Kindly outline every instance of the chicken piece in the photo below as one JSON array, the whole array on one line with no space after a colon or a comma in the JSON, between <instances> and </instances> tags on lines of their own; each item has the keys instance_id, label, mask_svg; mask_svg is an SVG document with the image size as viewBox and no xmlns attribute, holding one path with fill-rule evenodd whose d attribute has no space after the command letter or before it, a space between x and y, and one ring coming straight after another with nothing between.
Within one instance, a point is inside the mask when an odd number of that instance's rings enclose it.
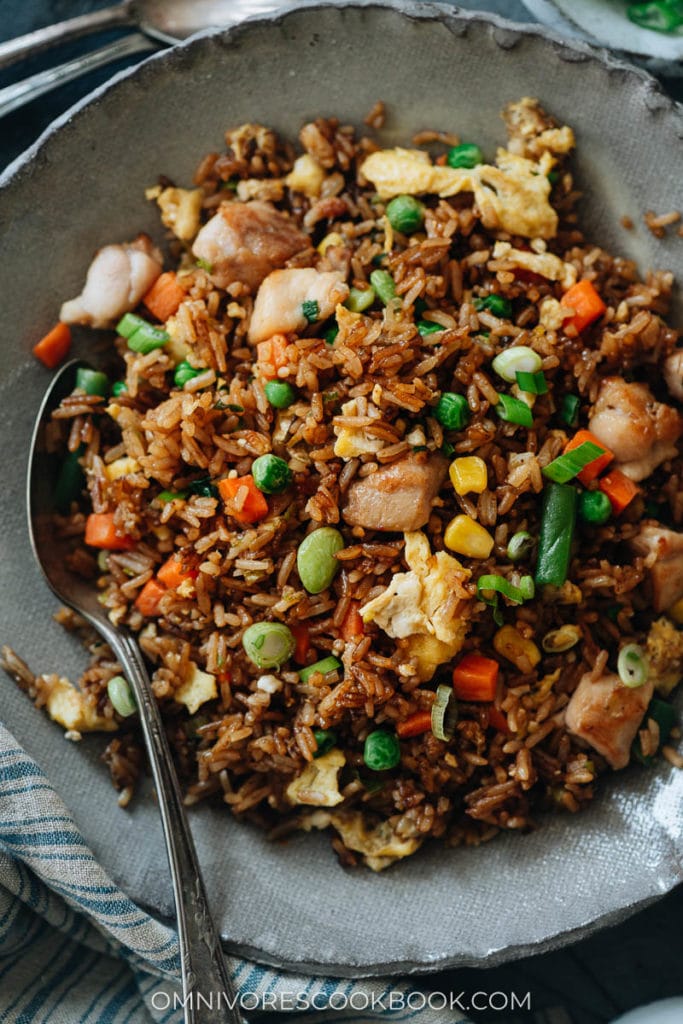
<instances>
[{"instance_id":1,"label":"chicken piece","mask_svg":"<svg viewBox=\"0 0 683 1024\"><path fill-rule=\"evenodd\" d=\"M510 152L527 157L539 158L546 151L558 154L566 154L575 146L574 132L567 126L559 127L539 106L538 100L524 96L521 100L508 104L502 113L509 135L508 148Z\"/></svg>"},{"instance_id":2,"label":"chicken piece","mask_svg":"<svg viewBox=\"0 0 683 1024\"><path fill-rule=\"evenodd\" d=\"M302 773L289 784L286 790L287 799L292 803L329 807L339 804L343 799L338 787L338 773L347 761L342 751L337 748L332 748L328 753L317 758L307 764Z\"/></svg>"},{"instance_id":3,"label":"chicken piece","mask_svg":"<svg viewBox=\"0 0 683 1024\"><path fill-rule=\"evenodd\" d=\"M442 551L432 554L427 537L421 532L406 533L404 556L410 572L396 574L385 591L362 607L360 613L364 622L375 622L390 636L401 640L409 655L417 660L417 675L423 681L430 679L438 666L451 659L461 648L467 632L466 607L469 597L463 586L471 574L452 556Z\"/></svg>"},{"instance_id":4,"label":"chicken piece","mask_svg":"<svg viewBox=\"0 0 683 1024\"><path fill-rule=\"evenodd\" d=\"M218 691L215 676L200 670L196 663L190 662L188 675L180 687L174 691L174 699L185 706L192 716L203 704L218 697Z\"/></svg>"},{"instance_id":5,"label":"chicken piece","mask_svg":"<svg viewBox=\"0 0 683 1024\"><path fill-rule=\"evenodd\" d=\"M683 596L683 534L675 532L658 525L645 525L631 542L631 546L639 554L645 556L645 565L648 570L652 589L653 608L657 612L665 611L673 605Z\"/></svg>"},{"instance_id":6,"label":"chicken piece","mask_svg":"<svg viewBox=\"0 0 683 1024\"><path fill-rule=\"evenodd\" d=\"M658 465L677 454L676 443L683 432L683 418L674 408L656 400L647 385L639 383L628 383L621 377L610 377L603 381L589 421L589 430L614 454L617 467L633 481L638 482L649 476Z\"/></svg>"},{"instance_id":7,"label":"chicken piece","mask_svg":"<svg viewBox=\"0 0 683 1024\"><path fill-rule=\"evenodd\" d=\"M586 673L582 677L567 706L565 721L567 729L576 736L584 740L604 757L615 770L625 767L629 763L631 745L634 740L653 694L653 683L649 678L642 686L631 688L624 685L618 675L609 673L594 681L590 673Z\"/></svg>"},{"instance_id":8,"label":"chicken piece","mask_svg":"<svg viewBox=\"0 0 683 1024\"><path fill-rule=\"evenodd\" d=\"M683 679L683 632L677 629L669 619L663 616L653 623L648 634L645 651L650 665L650 675L656 691L663 697L668 696Z\"/></svg>"},{"instance_id":9,"label":"chicken piece","mask_svg":"<svg viewBox=\"0 0 683 1024\"><path fill-rule=\"evenodd\" d=\"M135 308L160 275L162 268L161 258L146 235L141 235L131 243L111 244L98 250L88 270L85 285L81 294L77 297L64 303L61 308L60 319L65 323L77 323L99 328L113 327L123 315Z\"/></svg>"},{"instance_id":10,"label":"chicken piece","mask_svg":"<svg viewBox=\"0 0 683 1024\"><path fill-rule=\"evenodd\" d=\"M300 232L292 220L268 203L261 201L246 202L232 202L221 205L214 216L199 231L192 248L193 254L211 267L210 278L217 287L224 288L235 282L241 282L255 292L263 280L274 270L281 266L291 257L309 245L309 238Z\"/></svg>"},{"instance_id":11,"label":"chicken piece","mask_svg":"<svg viewBox=\"0 0 683 1024\"><path fill-rule=\"evenodd\" d=\"M249 328L249 341L254 345L277 334L297 333L303 331L312 322L325 320L334 313L336 306L348 297L349 289L340 273L333 271L321 273L311 267L274 271L264 280L257 294Z\"/></svg>"},{"instance_id":12,"label":"chicken piece","mask_svg":"<svg viewBox=\"0 0 683 1024\"><path fill-rule=\"evenodd\" d=\"M448 463L446 459L438 455L418 453L381 468L367 477L353 481L348 489L343 509L343 517L349 525L385 531L407 532L418 530L426 524L429 518L434 500L447 475Z\"/></svg>"},{"instance_id":13,"label":"chicken piece","mask_svg":"<svg viewBox=\"0 0 683 1024\"><path fill-rule=\"evenodd\" d=\"M683 349L677 349L668 356L664 363L664 378L668 389L672 396L683 403Z\"/></svg>"},{"instance_id":14,"label":"chicken piece","mask_svg":"<svg viewBox=\"0 0 683 1024\"><path fill-rule=\"evenodd\" d=\"M301 826L306 832L312 829L324 829L331 826L337 831L346 847L361 854L365 863L371 870L379 872L397 861L413 854L422 845L422 839L417 837L403 838L396 835L392 828L392 820L384 820L371 827L367 824L364 813L358 810L330 812L316 811L302 819Z\"/></svg>"}]
</instances>

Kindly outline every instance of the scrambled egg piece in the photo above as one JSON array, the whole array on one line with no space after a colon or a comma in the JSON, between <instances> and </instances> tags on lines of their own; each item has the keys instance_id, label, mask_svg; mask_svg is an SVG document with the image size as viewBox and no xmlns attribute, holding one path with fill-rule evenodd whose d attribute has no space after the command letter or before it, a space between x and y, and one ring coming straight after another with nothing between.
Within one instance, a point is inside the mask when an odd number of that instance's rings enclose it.
<instances>
[{"instance_id":1,"label":"scrambled egg piece","mask_svg":"<svg viewBox=\"0 0 683 1024\"><path fill-rule=\"evenodd\" d=\"M559 330L568 315L567 308L562 306L558 299L551 297L546 297L541 301L539 316L539 325L548 330Z\"/></svg>"},{"instance_id":2,"label":"scrambled egg piece","mask_svg":"<svg viewBox=\"0 0 683 1024\"><path fill-rule=\"evenodd\" d=\"M285 178L285 184L291 189L302 193L310 198L315 198L319 196L325 173L322 167L311 154L306 153L296 159L292 170Z\"/></svg>"},{"instance_id":3,"label":"scrambled egg piece","mask_svg":"<svg viewBox=\"0 0 683 1024\"><path fill-rule=\"evenodd\" d=\"M385 443L382 439L368 436L364 427L333 426L336 437L334 448L335 456L345 459L351 459L369 453L376 453L384 447ZM341 406L342 416L353 417L358 415L358 400L352 399ZM381 419L381 412L373 403L368 402L366 416L375 419Z\"/></svg>"},{"instance_id":4,"label":"scrambled egg piece","mask_svg":"<svg viewBox=\"0 0 683 1024\"><path fill-rule=\"evenodd\" d=\"M186 706L190 714L195 714L200 707L208 701L217 698L218 694L216 680L214 676L201 670L194 662L190 662L190 670L187 677L181 686L174 692L174 700Z\"/></svg>"},{"instance_id":5,"label":"scrambled egg piece","mask_svg":"<svg viewBox=\"0 0 683 1024\"><path fill-rule=\"evenodd\" d=\"M655 621L652 625L648 636L645 650L650 664L650 678L653 682L657 692L666 698L683 679L683 633L674 626L669 619L663 616Z\"/></svg>"},{"instance_id":6,"label":"scrambled egg piece","mask_svg":"<svg viewBox=\"0 0 683 1024\"><path fill-rule=\"evenodd\" d=\"M186 359L191 352L191 348L184 339L185 334L181 319L176 314L168 319L165 325L165 329L169 335L169 340L164 347L164 352L173 362L176 366L181 362Z\"/></svg>"},{"instance_id":7,"label":"scrambled egg piece","mask_svg":"<svg viewBox=\"0 0 683 1024\"><path fill-rule=\"evenodd\" d=\"M368 156L362 165L361 172L373 184L382 199L389 199L400 194L418 194L435 193L444 199L462 192L473 192L485 228L500 229L529 238L553 238L557 231L558 217L549 202L551 187L547 175L556 161L546 150L536 162L499 148L497 155L497 166L482 164L470 169L455 169L432 164L428 155L421 151L396 148L392 150L380 150Z\"/></svg>"},{"instance_id":8,"label":"scrambled egg piece","mask_svg":"<svg viewBox=\"0 0 683 1024\"><path fill-rule=\"evenodd\" d=\"M147 194L148 198L155 198L161 212L161 219L163 224L170 229L177 238L183 241L191 241L199 231L203 195L201 189L189 190L169 186L156 194L156 190L150 190Z\"/></svg>"},{"instance_id":9,"label":"scrambled egg piece","mask_svg":"<svg viewBox=\"0 0 683 1024\"><path fill-rule=\"evenodd\" d=\"M284 194L284 186L281 179L248 179L237 182L237 196L243 202L255 199L276 202L282 199Z\"/></svg>"},{"instance_id":10,"label":"scrambled egg piece","mask_svg":"<svg viewBox=\"0 0 683 1024\"><path fill-rule=\"evenodd\" d=\"M565 262L554 254L545 252L539 253L526 251L514 248L509 242L497 241L494 246L493 259L504 259L514 263L516 267L534 272L552 281L560 281L563 287L567 289L576 283L577 276L576 269L573 265Z\"/></svg>"},{"instance_id":11,"label":"scrambled egg piece","mask_svg":"<svg viewBox=\"0 0 683 1024\"><path fill-rule=\"evenodd\" d=\"M50 717L68 731L88 732L93 731L115 731L118 727L115 720L98 715L83 693L79 690L65 677L54 677L46 703L46 707ZM49 676L45 681L50 684Z\"/></svg>"},{"instance_id":12,"label":"scrambled egg piece","mask_svg":"<svg viewBox=\"0 0 683 1024\"><path fill-rule=\"evenodd\" d=\"M343 798L338 788L338 775L346 760L342 751L337 748L333 748L326 754L314 760L307 765L301 774L290 783L286 790L286 795L289 801L295 804L303 804L327 807L332 807L342 802Z\"/></svg>"},{"instance_id":13,"label":"scrambled egg piece","mask_svg":"<svg viewBox=\"0 0 683 1024\"><path fill-rule=\"evenodd\" d=\"M405 558L410 568L409 572L395 575L386 591L362 607L360 613L365 623L374 621L390 636L404 640L409 655L417 659L417 673L421 681L429 680L438 666L452 658L461 648L467 632L467 619L464 613L465 597L453 609L451 598L453 591L462 591L462 584L471 574L454 558L445 552L431 553L428 538L420 531L405 533Z\"/></svg>"},{"instance_id":14,"label":"scrambled egg piece","mask_svg":"<svg viewBox=\"0 0 683 1024\"><path fill-rule=\"evenodd\" d=\"M140 470L140 466L136 459L128 456L124 456L112 462L104 467L104 474L110 483L121 477L131 474L136 473Z\"/></svg>"},{"instance_id":15,"label":"scrambled egg piece","mask_svg":"<svg viewBox=\"0 0 683 1024\"><path fill-rule=\"evenodd\" d=\"M523 97L520 101L508 104L503 113L509 135L508 147L510 151L526 156L537 157L546 151L558 154L566 154L575 146L575 138L572 130L569 126L557 127L549 125L546 117L539 106L537 98Z\"/></svg>"},{"instance_id":16,"label":"scrambled egg piece","mask_svg":"<svg viewBox=\"0 0 683 1024\"><path fill-rule=\"evenodd\" d=\"M301 823L303 829L309 832L312 828L323 829L331 826L339 833L346 847L362 854L364 862L371 870L379 872L397 861L415 853L422 843L421 838L412 838L402 839L393 833L390 821L383 821L369 829L361 811L345 811L330 813L319 811L307 816Z\"/></svg>"}]
</instances>

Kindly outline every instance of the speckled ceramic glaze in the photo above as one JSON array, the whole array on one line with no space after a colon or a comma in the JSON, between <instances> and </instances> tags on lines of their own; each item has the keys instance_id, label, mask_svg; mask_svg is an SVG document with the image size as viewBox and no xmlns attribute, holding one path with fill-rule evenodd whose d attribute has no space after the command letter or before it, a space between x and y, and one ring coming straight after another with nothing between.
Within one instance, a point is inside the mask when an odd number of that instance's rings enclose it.
<instances>
[{"instance_id":1,"label":"speckled ceramic glaze","mask_svg":"<svg viewBox=\"0 0 683 1024\"><path fill-rule=\"evenodd\" d=\"M55 320L62 299L77 294L95 247L146 230L161 240L157 218L143 191L161 172L186 185L200 154L222 146L225 127L248 120L263 121L294 138L302 120L332 112L358 124L377 98L385 100L389 114L383 140L392 144L409 140L414 131L428 126L453 130L491 150L505 138L499 111L506 102L524 95L538 96L552 113L578 130L578 179L587 192L582 214L593 238L648 265L681 267L681 239L657 241L641 225L642 212L682 207L683 117L651 79L581 45L573 47L535 32L430 4L358 3L310 5L221 34L205 34L124 74L58 122L32 151L10 168L0 188L0 291L3 315L0 421L3 436L1 641L11 643L37 671L60 670L75 677L84 664L84 651L49 618L56 606L32 563L24 519L23 490L29 429L50 374L30 357L31 346ZM298 836L278 846L217 808L193 809L192 822L215 911L229 946L267 962L353 974L432 969L448 964L484 964L550 947L620 918L670 889L683 876L683 776L664 762L651 772L625 772L604 785L592 809L578 816L554 817L528 836L510 835L479 849L447 849L435 844L381 875L341 870L325 836ZM114 878L138 901L166 916L173 910L158 815L149 794L141 794L127 812L118 808L94 737L73 745L8 682L3 684L2 719L50 775L90 844ZM638 228L630 234L618 227L621 214L631 214ZM83 331L76 352L86 351L93 337Z\"/></svg>"}]
</instances>

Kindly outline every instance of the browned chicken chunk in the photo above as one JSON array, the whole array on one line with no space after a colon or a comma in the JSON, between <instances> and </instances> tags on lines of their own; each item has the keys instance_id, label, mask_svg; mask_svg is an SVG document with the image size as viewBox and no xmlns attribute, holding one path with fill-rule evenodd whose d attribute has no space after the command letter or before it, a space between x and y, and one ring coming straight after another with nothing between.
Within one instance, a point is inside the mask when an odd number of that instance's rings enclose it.
<instances>
[{"instance_id":1,"label":"browned chicken chunk","mask_svg":"<svg viewBox=\"0 0 683 1024\"><path fill-rule=\"evenodd\" d=\"M377 530L407 532L418 530L428 522L434 499L447 475L448 461L440 456L419 455L406 458L378 470L369 476L353 482L348 489L343 515L347 523Z\"/></svg>"},{"instance_id":2,"label":"browned chicken chunk","mask_svg":"<svg viewBox=\"0 0 683 1024\"><path fill-rule=\"evenodd\" d=\"M638 688L629 688L622 683L618 675L608 673L593 681L590 673L585 673L582 677L567 707L565 721L568 730L585 741L604 757L615 770L625 767L629 763L631 745L637 733L653 693L653 684L650 680Z\"/></svg>"},{"instance_id":3,"label":"browned chicken chunk","mask_svg":"<svg viewBox=\"0 0 683 1024\"><path fill-rule=\"evenodd\" d=\"M288 217L266 202L255 201L246 203L227 203L222 205L214 216L201 228L193 245L193 255L211 265L211 280L219 287L226 288L232 283L241 282L255 291L264 279L274 270L283 266L288 259L308 246L309 240Z\"/></svg>"},{"instance_id":4,"label":"browned chicken chunk","mask_svg":"<svg viewBox=\"0 0 683 1024\"><path fill-rule=\"evenodd\" d=\"M664 611L672 606L683 594L683 535L658 525L645 525L630 543L637 553L645 556L651 582L653 607L656 612Z\"/></svg>"}]
</instances>

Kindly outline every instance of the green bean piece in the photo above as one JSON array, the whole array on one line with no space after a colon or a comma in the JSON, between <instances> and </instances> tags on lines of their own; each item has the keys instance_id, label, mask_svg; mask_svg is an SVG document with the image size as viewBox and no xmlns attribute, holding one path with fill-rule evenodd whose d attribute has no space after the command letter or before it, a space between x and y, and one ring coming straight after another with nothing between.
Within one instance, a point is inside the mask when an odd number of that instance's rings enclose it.
<instances>
[{"instance_id":1,"label":"green bean piece","mask_svg":"<svg viewBox=\"0 0 683 1024\"><path fill-rule=\"evenodd\" d=\"M544 488L542 515L535 578L536 585L551 584L555 586L562 586L567 578L571 556L571 551L576 519L577 489L570 485L551 482Z\"/></svg>"},{"instance_id":2,"label":"green bean piece","mask_svg":"<svg viewBox=\"0 0 683 1024\"><path fill-rule=\"evenodd\" d=\"M340 531L332 527L322 527L308 534L299 546L297 553L297 568L302 584L309 593L318 594L330 586L339 567L339 563L335 556L344 546L344 541Z\"/></svg>"}]
</instances>

